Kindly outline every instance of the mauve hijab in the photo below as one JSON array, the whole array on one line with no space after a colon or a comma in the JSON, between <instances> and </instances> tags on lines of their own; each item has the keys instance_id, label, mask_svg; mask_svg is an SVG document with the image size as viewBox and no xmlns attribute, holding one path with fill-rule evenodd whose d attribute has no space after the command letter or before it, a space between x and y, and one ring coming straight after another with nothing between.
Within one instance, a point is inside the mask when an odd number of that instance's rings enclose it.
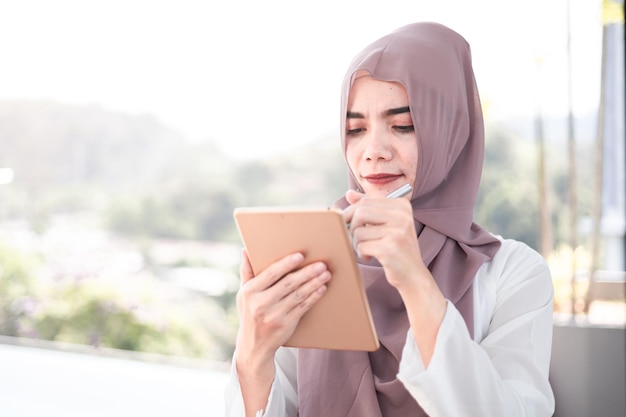
<instances>
[{"instance_id":1,"label":"mauve hijab","mask_svg":"<svg viewBox=\"0 0 626 417\"><path fill-rule=\"evenodd\" d=\"M345 154L345 125L349 90L356 72L362 69L378 80L398 82L406 88L418 141L418 161L416 181L411 199L416 227L423 259L445 297L453 303L465 319L469 332L473 335L473 298L472 284L478 268L493 257L500 245L498 240L473 222L473 211L478 191L484 155L484 129L480 101L473 72L469 45L459 34L440 24L423 22L407 25L374 42L357 55L347 71L342 90L341 111L342 146ZM370 303L381 345L377 352L365 352L300 349L298 360L299 417L369 417L424 416L424 412L396 377L409 326L406 310L400 295L387 281L382 267L375 260L366 263L359 260L359 267ZM358 187L352 174L349 179L352 190ZM338 207L345 207L348 203L343 198L337 201Z\"/></svg>"}]
</instances>

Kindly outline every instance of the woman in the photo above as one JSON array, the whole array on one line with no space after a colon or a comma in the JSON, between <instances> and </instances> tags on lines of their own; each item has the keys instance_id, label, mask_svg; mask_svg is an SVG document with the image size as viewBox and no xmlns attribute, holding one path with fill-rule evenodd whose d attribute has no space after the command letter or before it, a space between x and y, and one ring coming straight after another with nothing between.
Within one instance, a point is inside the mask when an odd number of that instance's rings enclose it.
<instances>
[{"instance_id":1,"label":"woman","mask_svg":"<svg viewBox=\"0 0 626 417\"><path fill-rule=\"evenodd\" d=\"M381 345L377 352L362 352L283 348L301 316L323 295L331 276L323 263L301 266L302 255L292 254L253 277L245 251L241 268L242 285L238 295L240 322L231 381L227 391L227 416L356 416L360 417L423 416L552 416L554 401L548 378L551 345L553 288L547 264L537 253L522 243L495 237L473 222L473 212L482 169L484 139L482 114L467 42L455 32L437 23L417 23L402 27L365 48L353 61L344 79L341 107L342 144L350 174L350 190L336 204L345 209ZM402 199L385 199L384 195L407 182L413 185L413 194Z\"/></svg>"}]
</instances>

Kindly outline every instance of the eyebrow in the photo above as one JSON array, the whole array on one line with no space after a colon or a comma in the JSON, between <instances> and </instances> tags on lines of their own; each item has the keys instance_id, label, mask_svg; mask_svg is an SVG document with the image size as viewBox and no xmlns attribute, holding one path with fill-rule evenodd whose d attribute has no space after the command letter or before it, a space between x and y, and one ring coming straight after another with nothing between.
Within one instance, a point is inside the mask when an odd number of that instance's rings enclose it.
<instances>
[{"instance_id":1,"label":"eyebrow","mask_svg":"<svg viewBox=\"0 0 626 417\"><path fill-rule=\"evenodd\" d=\"M403 107L389 109L384 112L384 116L389 116L406 113L410 113L410 109L408 105ZM365 117L362 113L349 111L347 113L347 118L350 119L364 119Z\"/></svg>"},{"instance_id":2,"label":"eyebrow","mask_svg":"<svg viewBox=\"0 0 626 417\"><path fill-rule=\"evenodd\" d=\"M409 106L403 106L405 107L394 108L387 110L384 114L387 116L395 115L405 113L410 113L410 109Z\"/></svg>"}]
</instances>

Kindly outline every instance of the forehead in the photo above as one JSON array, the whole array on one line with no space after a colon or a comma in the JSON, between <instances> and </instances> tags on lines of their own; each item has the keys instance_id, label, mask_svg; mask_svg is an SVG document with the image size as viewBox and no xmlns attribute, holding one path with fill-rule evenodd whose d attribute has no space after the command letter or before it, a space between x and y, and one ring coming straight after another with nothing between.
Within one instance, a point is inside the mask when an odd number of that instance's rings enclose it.
<instances>
[{"instance_id":1,"label":"forehead","mask_svg":"<svg viewBox=\"0 0 626 417\"><path fill-rule=\"evenodd\" d=\"M371 77L367 72L360 71L355 74L350 90L348 101L348 107L350 108L363 105L368 106L373 106L385 108L408 105L408 96L406 90L399 82L381 81Z\"/></svg>"}]
</instances>

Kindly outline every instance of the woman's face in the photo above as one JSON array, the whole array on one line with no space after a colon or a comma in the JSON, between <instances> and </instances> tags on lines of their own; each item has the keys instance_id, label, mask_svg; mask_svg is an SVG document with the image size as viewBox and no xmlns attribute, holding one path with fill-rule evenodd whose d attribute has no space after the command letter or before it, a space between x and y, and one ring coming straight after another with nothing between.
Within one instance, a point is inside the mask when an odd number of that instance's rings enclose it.
<instances>
[{"instance_id":1,"label":"woman's face","mask_svg":"<svg viewBox=\"0 0 626 417\"><path fill-rule=\"evenodd\" d=\"M407 182L414 187L417 170L418 151L416 134L410 112L407 92L400 83L375 80L365 73L358 73L350 91L347 110L346 129L346 153L348 164L361 189L369 196L384 196Z\"/></svg>"}]
</instances>

